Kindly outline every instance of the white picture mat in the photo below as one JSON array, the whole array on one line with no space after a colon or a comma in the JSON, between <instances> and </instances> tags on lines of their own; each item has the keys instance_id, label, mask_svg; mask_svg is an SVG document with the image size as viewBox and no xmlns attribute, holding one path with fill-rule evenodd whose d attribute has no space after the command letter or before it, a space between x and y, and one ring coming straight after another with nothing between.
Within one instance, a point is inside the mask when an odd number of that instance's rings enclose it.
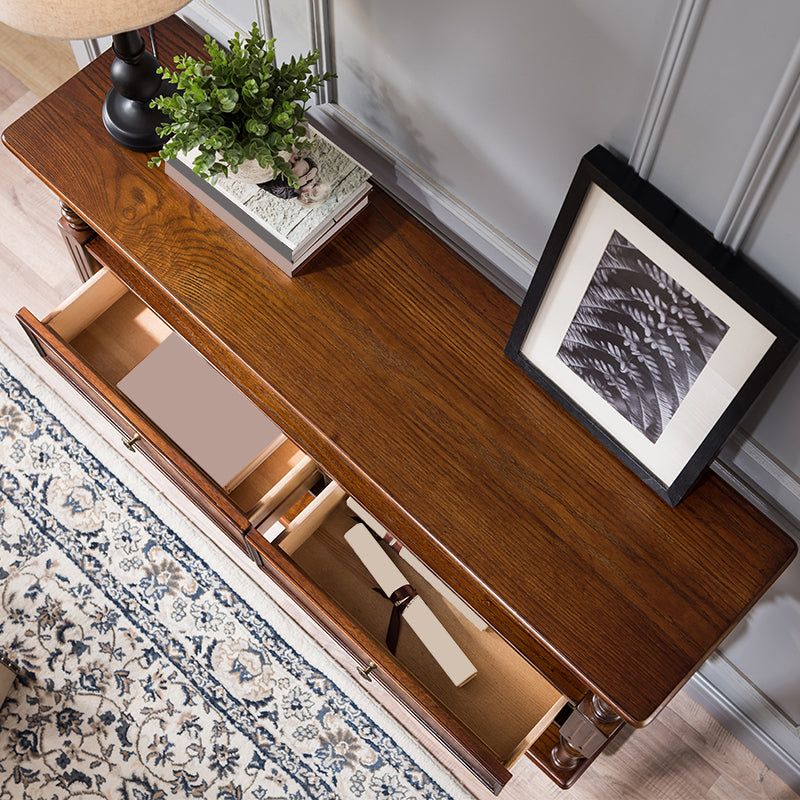
<instances>
[{"instance_id":1,"label":"white picture mat","mask_svg":"<svg viewBox=\"0 0 800 800\"><path fill-rule=\"evenodd\" d=\"M579 407L662 482L668 485L675 480L777 337L596 184L591 184L520 350L527 360L566 393ZM658 439L654 444L558 358L558 352L614 230L618 231L655 264L674 279L729 326L728 331Z\"/></svg>"},{"instance_id":2,"label":"white picture mat","mask_svg":"<svg viewBox=\"0 0 800 800\"><path fill-rule=\"evenodd\" d=\"M256 406L176 333L172 333L118 383L118 387L160 428L220 485L224 487L261 454L280 434L280 429Z\"/></svg>"}]
</instances>

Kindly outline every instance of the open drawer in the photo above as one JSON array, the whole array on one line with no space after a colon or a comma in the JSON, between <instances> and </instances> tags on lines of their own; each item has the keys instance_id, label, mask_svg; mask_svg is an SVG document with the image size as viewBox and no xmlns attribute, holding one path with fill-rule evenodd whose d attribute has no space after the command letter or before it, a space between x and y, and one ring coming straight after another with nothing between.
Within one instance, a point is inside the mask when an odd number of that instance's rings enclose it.
<instances>
[{"instance_id":1,"label":"open drawer","mask_svg":"<svg viewBox=\"0 0 800 800\"><path fill-rule=\"evenodd\" d=\"M379 680L496 793L511 778L510 767L536 741L567 700L493 630L469 621L416 569L388 547L386 553L474 665L477 674L462 686L455 685L405 621L402 625L394 655L384 642L393 604L374 591L375 581L343 537L356 523L342 489L333 481L321 488L321 477L315 463L277 430L265 426L255 451L228 477L217 474L218 463L207 463L158 415L148 410L150 402L136 387L136 377L168 344L176 334L136 295L105 268L41 321L24 308L17 317L47 361L116 426L131 449L142 453L252 557L355 657L365 678ZM174 369L148 386L169 397L186 390L184 369ZM223 417L241 416L222 409L207 425L218 425ZM242 394L217 373L233 392ZM317 494L308 502L312 487Z\"/></svg>"},{"instance_id":2,"label":"open drawer","mask_svg":"<svg viewBox=\"0 0 800 800\"><path fill-rule=\"evenodd\" d=\"M396 541L393 548L373 536L372 542L409 583L475 668L475 675L459 686L445 671L404 617L394 655L385 642L393 604L382 592L376 590L378 583L354 548L353 528L364 528L347 503L344 492L333 482L292 520L281 524L269 519L246 535L251 551L265 570L284 586L316 620L357 659L361 676L379 681L410 710L496 794L511 777L510 767L529 749L568 700L504 640L473 613L467 616L438 590L442 585L416 559L405 557Z\"/></svg>"},{"instance_id":3,"label":"open drawer","mask_svg":"<svg viewBox=\"0 0 800 800\"><path fill-rule=\"evenodd\" d=\"M315 481L316 465L280 432L252 403L196 353L145 304L109 271L103 268L41 322L25 308L16 315L42 356L119 429L127 446L148 458L243 549L246 530L274 511L290 503ZM169 400L166 410L160 404L163 399ZM192 434L195 427L202 435Z\"/></svg>"}]
</instances>

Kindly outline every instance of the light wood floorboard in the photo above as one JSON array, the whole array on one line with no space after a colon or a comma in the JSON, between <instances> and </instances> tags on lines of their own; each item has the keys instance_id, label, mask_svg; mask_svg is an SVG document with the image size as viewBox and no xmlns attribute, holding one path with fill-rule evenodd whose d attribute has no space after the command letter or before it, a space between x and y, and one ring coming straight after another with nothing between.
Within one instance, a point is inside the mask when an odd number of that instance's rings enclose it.
<instances>
[{"instance_id":1,"label":"light wood floorboard","mask_svg":"<svg viewBox=\"0 0 800 800\"><path fill-rule=\"evenodd\" d=\"M545 800L564 796L572 800L798 800L798 796L682 691L651 725L633 735L621 735L597 760L590 771L565 795L524 758L515 769L515 777L500 796L508 800ZM83 404L38 358L13 317L23 304L42 317L80 284L55 223L59 213L59 201L3 148L0 156L0 218L4 221L0 238L0 336L60 394L112 441L108 425ZM37 94L27 88L39 82L24 76L21 81L0 67L0 127L4 127L36 102ZM418 723L400 711L401 722L446 765L453 766L455 774L476 797L486 800L490 797ZM350 660L323 634L311 627L309 631L351 671ZM201 527L207 527L207 521L178 498L169 497ZM231 553L248 572L255 568L236 553ZM381 687L375 687L375 696L382 701ZM396 704L386 703L396 711Z\"/></svg>"}]
</instances>

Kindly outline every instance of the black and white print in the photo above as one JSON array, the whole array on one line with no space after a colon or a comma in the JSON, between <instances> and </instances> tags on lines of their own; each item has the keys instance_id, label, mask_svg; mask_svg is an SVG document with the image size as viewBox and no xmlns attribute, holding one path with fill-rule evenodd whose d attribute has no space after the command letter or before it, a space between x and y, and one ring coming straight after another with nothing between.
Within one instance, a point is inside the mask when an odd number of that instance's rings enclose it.
<instances>
[{"instance_id":1,"label":"black and white print","mask_svg":"<svg viewBox=\"0 0 800 800\"><path fill-rule=\"evenodd\" d=\"M657 441L730 327L619 233L614 231L558 351L558 358L653 443Z\"/></svg>"}]
</instances>

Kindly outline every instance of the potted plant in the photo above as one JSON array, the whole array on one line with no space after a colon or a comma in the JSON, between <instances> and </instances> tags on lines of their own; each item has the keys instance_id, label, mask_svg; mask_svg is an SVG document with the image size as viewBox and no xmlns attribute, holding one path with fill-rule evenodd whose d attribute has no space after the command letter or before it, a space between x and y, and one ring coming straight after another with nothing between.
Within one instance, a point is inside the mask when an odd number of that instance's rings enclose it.
<instances>
[{"instance_id":1,"label":"potted plant","mask_svg":"<svg viewBox=\"0 0 800 800\"><path fill-rule=\"evenodd\" d=\"M319 58L319 50L281 64L275 61L275 38L267 41L255 22L245 40L236 32L225 49L209 36L204 37L208 61L185 55L175 57L176 69L160 68L163 77L176 87L173 93L156 98L151 104L166 115L168 121L157 130L161 136L170 137L149 165L155 166L182 153L196 152L192 167L200 177L213 180L221 174L257 183L281 176L293 186L298 183L288 159L308 143L305 115L309 99L322 83L335 77L332 73L314 74L313 68ZM251 175L254 166L259 170Z\"/></svg>"}]
</instances>

